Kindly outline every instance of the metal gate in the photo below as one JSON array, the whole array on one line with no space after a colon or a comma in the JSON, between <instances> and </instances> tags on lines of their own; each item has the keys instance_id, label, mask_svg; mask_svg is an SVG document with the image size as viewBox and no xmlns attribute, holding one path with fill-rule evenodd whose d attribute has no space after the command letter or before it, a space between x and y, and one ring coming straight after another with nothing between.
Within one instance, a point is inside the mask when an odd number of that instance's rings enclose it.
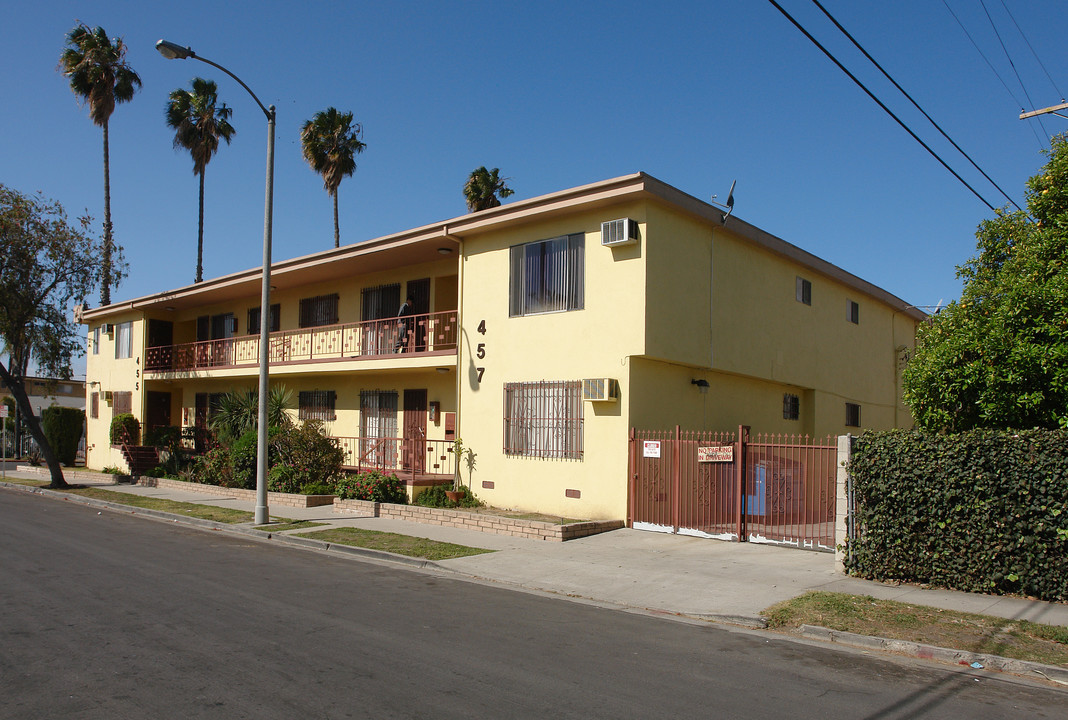
<instances>
[{"instance_id":1,"label":"metal gate","mask_svg":"<svg viewBox=\"0 0 1068 720\"><path fill-rule=\"evenodd\" d=\"M630 453L629 524L632 528L728 540L766 543L833 552L837 446L834 436L817 441L804 436L782 435L750 435L748 428L741 426L736 433L710 432L654 431L630 430Z\"/></svg>"}]
</instances>

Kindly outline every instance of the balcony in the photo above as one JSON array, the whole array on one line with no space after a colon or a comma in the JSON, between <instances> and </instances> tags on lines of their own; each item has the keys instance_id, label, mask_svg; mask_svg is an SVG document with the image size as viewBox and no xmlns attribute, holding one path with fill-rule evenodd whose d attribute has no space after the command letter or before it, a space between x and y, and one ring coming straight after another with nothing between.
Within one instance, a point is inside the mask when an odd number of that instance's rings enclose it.
<instances>
[{"instance_id":1,"label":"balcony","mask_svg":"<svg viewBox=\"0 0 1068 720\"><path fill-rule=\"evenodd\" d=\"M414 356L438 355L455 353L457 345L457 310L409 316L406 327L396 318L274 332L269 335L269 364L280 365L348 360L362 358L380 358L399 353ZM240 368L256 368L259 363L259 334L221 339L146 348L145 374L160 374L215 369Z\"/></svg>"}]
</instances>

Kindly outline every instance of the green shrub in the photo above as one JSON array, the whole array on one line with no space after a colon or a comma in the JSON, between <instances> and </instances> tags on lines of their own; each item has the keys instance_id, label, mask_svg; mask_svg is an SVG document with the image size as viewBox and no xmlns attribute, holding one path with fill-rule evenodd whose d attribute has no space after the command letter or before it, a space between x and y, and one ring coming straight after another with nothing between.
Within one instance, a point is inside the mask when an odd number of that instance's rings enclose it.
<instances>
[{"instance_id":1,"label":"green shrub","mask_svg":"<svg viewBox=\"0 0 1068 720\"><path fill-rule=\"evenodd\" d=\"M270 461L273 468L281 466L288 468L287 481L293 489L286 492L298 492L300 487L310 483L321 483L332 485L342 474L344 454L337 439L328 437L319 421L307 421L300 425L286 425L272 429L270 442L271 452Z\"/></svg>"},{"instance_id":2,"label":"green shrub","mask_svg":"<svg viewBox=\"0 0 1068 720\"><path fill-rule=\"evenodd\" d=\"M453 487L449 485L438 485L429 488L420 493L414 500L413 504L426 507L448 508L463 507L480 507L484 504L467 487L461 487L459 491L463 494L459 501L454 502L447 496L447 492L453 491Z\"/></svg>"},{"instance_id":3,"label":"green shrub","mask_svg":"<svg viewBox=\"0 0 1068 720\"><path fill-rule=\"evenodd\" d=\"M336 482L336 493L340 499L352 499L402 504L407 504L407 496L404 483L394 474L384 474L378 469L357 474L347 475Z\"/></svg>"},{"instance_id":4,"label":"green shrub","mask_svg":"<svg viewBox=\"0 0 1068 720\"><path fill-rule=\"evenodd\" d=\"M333 484L323 483L307 483L300 488L299 493L305 495L330 495L335 494L335 488Z\"/></svg>"},{"instance_id":5,"label":"green shrub","mask_svg":"<svg viewBox=\"0 0 1068 720\"><path fill-rule=\"evenodd\" d=\"M847 567L852 574L879 580L892 579L926 583L972 592L1022 594L1052 601L1068 601L1068 430L989 431L980 430L952 435L933 435L903 431L866 433L857 439L850 468L858 537L847 545Z\"/></svg>"},{"instance_id":6,"label":"green shrub","mask_svg":"<svg viewBox=\"0 0 1068 720\"><path fill-rule=\"evenodd\" d=\"M74 465L80 440L82 436L85 414L81 409L56 406L51 406L43 410L41 419L43 432L55 456L62 465L70 466Z\"/></svg>"},{"instance_id":7,"label":"green shrub","mask_svg":"<svg viewBox=\"0 0 1068 720\"><path fill-rule=\"evenodd\" d=\"M130 445L140 445L140 424L136 417L129 413L123 413L113 417L110 427L110 441L112 445L119 445L124 442L123 434L124 429Z\"/></svg>"},{"instance_id":8,"label":"green shrub","mask_svg":"<svg viewBox=\"0 0 1068 720\"><path fill-rule=\"evenodd\" d=\"M197 458L193 466L190 470L190 480L198 483L218 485L224 487L234 487L232 476L229 451L222 446L213 448Z\"/></svg>"},{"instance_id":9,"label":"green shrub","mask_svg":"<svg viewBox=\"0 0 1068 720\"><path fill-rule=\"evenodd\" d=\"M246 432L233 442L229 452L230 464L234 487L249 489L255 489L256 483L258 444L258 431L253 429Z\"/></svg>"},{"instance_id":10,"label":"green shrub","mask_svg":"<svg viewBox=\"0 0 1068 720\"><path fill-rule=\"evenodd\" d=\"M272 492L295 493L299 491L300 486L297 480L298 476L297 471L288 466L278 464L270 469L268 475L268 490Z\"/></svg>"}]
</instances>

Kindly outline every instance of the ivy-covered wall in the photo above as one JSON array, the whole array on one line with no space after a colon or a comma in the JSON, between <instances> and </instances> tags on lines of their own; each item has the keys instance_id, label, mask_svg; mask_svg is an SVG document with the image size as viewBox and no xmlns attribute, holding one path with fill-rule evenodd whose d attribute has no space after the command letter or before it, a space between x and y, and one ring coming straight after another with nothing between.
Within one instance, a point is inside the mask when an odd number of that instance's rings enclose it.
<instances>
[{"instance_id":1,"label":"ivy-covered wall","mask_svg":"<svg viewBox=\"0 0 1068 720\"><path fill-rule=\"evenodd\" d=\"M846 569L853 575L880 580L895 579L975 592L1020 594L1053 601L1068 601L1068 430L972 431L949 436L897 430L867 433L856 439L850 470L854 498L856 538L847 544Z\"/></svg>"}]
</instances>

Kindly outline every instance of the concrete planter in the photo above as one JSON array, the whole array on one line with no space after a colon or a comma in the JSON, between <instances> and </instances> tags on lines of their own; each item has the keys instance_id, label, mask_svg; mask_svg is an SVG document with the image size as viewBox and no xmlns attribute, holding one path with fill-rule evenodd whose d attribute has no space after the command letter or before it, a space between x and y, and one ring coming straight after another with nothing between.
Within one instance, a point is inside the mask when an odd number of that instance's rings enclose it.
<instances>
[{"instance_id":1,"label":"concrete planter","mask_svg":"<svg viewBox=\"0 0 1068 720\"><path fill-rule=\"evenodd\" d=\"M256 491L181 481L168 478L139 477L138 483L144 486L176 489L220 497L232 497L252 502L256 502ZM268 505L273 506L280 506L304 508L327 506L333 504L335 495L308 495L272 492L268 492Z\"/></svg>"}]
</instances>

